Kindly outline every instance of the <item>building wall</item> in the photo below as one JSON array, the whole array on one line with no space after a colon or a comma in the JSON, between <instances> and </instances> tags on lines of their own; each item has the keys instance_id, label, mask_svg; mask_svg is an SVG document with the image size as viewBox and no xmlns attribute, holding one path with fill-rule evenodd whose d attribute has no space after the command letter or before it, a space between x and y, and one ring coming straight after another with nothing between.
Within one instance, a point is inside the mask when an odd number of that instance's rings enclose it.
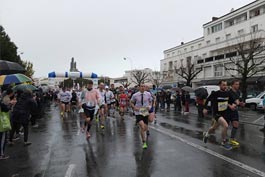
<instances>
[{"instance_id":1,"label":"building wall","mask_svg":"<svg viewBox=\"0 0 265 177\"><path fill-rule=\"evenodd\" d=\"M165 83L170 83L183 82L182 78L177 75L175 69L179 69L181 65L185 68L189 59L198 68L202 67L203 70L192 83L195 87L200 80L208 80L222 78L229 78L238 73L232 72L226 72L223 66L224 64L229 65L229 60L226 54L228 53L232 53L232 46L233 46L241 42L248 41L256 37L260 37L265 38L265 1L255 1L241 8L203 25L203 37L197 39L173 48L164 51L164 59L161 60L160 65L160 70L165 76ZM265 73L258 73L261 75Z\"/></svg>"}]
</instances>

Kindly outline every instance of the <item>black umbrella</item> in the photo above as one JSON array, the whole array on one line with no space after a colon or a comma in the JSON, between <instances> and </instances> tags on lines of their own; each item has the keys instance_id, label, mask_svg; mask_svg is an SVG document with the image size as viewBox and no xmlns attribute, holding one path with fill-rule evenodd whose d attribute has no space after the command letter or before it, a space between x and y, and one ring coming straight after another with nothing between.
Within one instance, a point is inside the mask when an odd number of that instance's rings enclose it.
<instances>
[{"instance_id":1,"label":"black umbrella","mask_svg":"<svg viewBox=\"0 0 265 177\"><path fill-rule=\"evenodd\" d=\"M195 96L201 98L201 99L205 99L209 96L208 95L207 89L206 89L202 87L197 89L193 92L195 92Z\"/></svg>"},{"instance_id":2,"label":"black umbrella","mask_svg":"<svg viewBox=\"0 0 265 177\"><path fill-rule=\"evenodd\" d=\"M24 73L25 71L25 70L22 66L17 63L3 60L0 60L0 75L7 75L11 74Z\"/></svg>"}]
</instances>

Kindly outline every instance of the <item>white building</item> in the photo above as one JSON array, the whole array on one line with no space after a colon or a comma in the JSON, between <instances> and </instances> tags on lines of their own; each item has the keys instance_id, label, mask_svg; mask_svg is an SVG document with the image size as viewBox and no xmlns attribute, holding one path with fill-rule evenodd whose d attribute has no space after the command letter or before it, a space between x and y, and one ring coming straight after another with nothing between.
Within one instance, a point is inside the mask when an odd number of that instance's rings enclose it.
<instances>
[{"instance_id":1,"label":"white building","mask_svg":"<svg viewBox=\"0 0 265 177\"><path fill-rule=\"evenodd\" d=\"M110 80L110 84L115 84L116 87L121 85L130 84L129 87L133 87L137 85L137 82L134 76L137 72L144 74L147 77L144 79L144 83L147 85L152 86L154 84L153 80L160 77L156 75L159 72L153 71L151 70L153 69L147 68L144 69L137 69L125 71L125 75L122 77L117 78L113 78Z\"/></svg>"},{"instance_id":2,"label":"white building","mask_svg":"<svg viewBox=\"0 0 265 177\"><path fill-rule=\"evenodd\" d=\"M218 18L214 17L211 21L203 25L203 37L194 40L166 50L164 52L164 59L161 60L160 64L161 64L160 68L165 77L165 81L164 84L172 84L183 83L183 79L175 73L181 66L186 67L189 62L195 64L195 68L199 70L202 66L202 71L193 82L193 86L209 84L217 84L218 79L226 79L231 78L231 75L237 75L237 73L229 72L226 71L224 65L229 65L229 58L239 54L235 51L231 50L232 47L241 42L245 42L253 39L253 36L257 36L263 38L265 37L265 0L258 0L222 16ZM258 75L265 75L265 72Z\"/></svg>"}]
</instances>

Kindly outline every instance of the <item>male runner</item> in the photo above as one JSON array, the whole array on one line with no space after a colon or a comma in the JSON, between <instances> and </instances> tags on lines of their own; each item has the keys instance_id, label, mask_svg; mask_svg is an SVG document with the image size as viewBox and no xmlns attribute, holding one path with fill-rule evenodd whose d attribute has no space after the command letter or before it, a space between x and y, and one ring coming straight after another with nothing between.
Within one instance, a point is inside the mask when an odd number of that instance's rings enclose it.
<instances>
[{"instance_id":1,"label":"male runner","mask_svg":"<svg viewBox=\"0 0 265 177\"><path fill-rule=\"evenodd\" d=\"M228 122L231 122L232 126L230 142L231 145L239 146L239 143L235 140L237 130L239 126L239 113L237 108L238 106L242 106L246 105L244 103L240 101L240 92L239 90L240 84L239 80L233 80L231 84L231 88L229 91L230 96L229 103L230 105L235 104L236 104L236 107L231 107L236 109L231 109L229 106L228 113Z\"/></svg>"},{"instance_id":2,"label":"male runner","mask_svg":"<svg viewBox=\"0 0 265 177\"><path fill-rule=\"evenodd\" d=\"M145 91L145 86L146 85L142 84L140 86L139 92L136 93L132 96L131 101L131 106L135 112L136 117L136 121L140 127L140 132L143 144L143 149L146 149L147 147L146 136L146 132L148 129L148 122L149 112L152 106L152 97L150 93Z\"/></svg>"},{"instance_id":3,"label":"male runner","mask_svg":"<svg viewBox=\"0 0 265 177\"><path fill-rule=\"evenodd\" d=\"M222 140L221 145L225 148L230 150L233 147L228 143L227 138L227 134L228 124L226 120L227 118L227 111L229 106L232 110L233 109L237 106L235 104L231 105L229 105L229 98L230 94L227 90L227 82L223 80L222 79L219 83L220 90L211 93L211 94L207 99L204 105L205 109L204 107L203 113L206 115L208 111L207 108L209 101L211 101L211 105L213 113L213 122L212 126L208 131L203 133L203 142L206 144L210 133L211 134L212 133L221 125L223 129L222 130Z\"/></svg>"},{"instance_id":4,"label":"male runner","mask_svg":"<svg viewBox=\"0 0 265 177\"><path fill-rule=\"evenodd\" d=\"M106 97L106 93L104 89L105 87L104 83L100 83L99 88L99 90L98 88L101 98L100 100L99 111L101 126L100 125L101 129L104 129L105 128L104 124L105 126L105 118L107 114L107 110Z\"/></svg>"},{"instance_id":5,"label":"male runner","mask_svg":"<svg viewBox=\"0 0 265 177\"><path fill-rule=\"evenodd\" d=\"M84 111L85 123L87 127L86 135L87 139L89 139L91 135L90 134L90 130L94 116L96 105L98 105L100 102L101 97L98 91L99 90L93 89L93 81L89 80L88 82L87 91L85 91L81 106L82 107Z\"/></svg>"},{"instance_id":6,"label":"male runner","mask_svg":"<svg viewBox=\"0 0 265 177\"><path fill-rule=\"evenodd\" d=\"M61 116L64 117L64 113L66 112L70 112L70 104L71 98L72 96L70 92L66 90L65 86L63 89L62 87L62 90L59 94L59 96L61 104Z\"/></svg>"},{"instance_id":7,"label":"male runner","mask_svg":"<svg viewBox=\"0 0 265 177\"><path fill-rule=\"evenodd\" d=\"M108 107L107 108L107 113L109 117L111 113L113 117L114 117L115 112L113 102L114 99L114 105L115 103L115 99L114 95L112 91L110 91L108 86L106 86L105 88L106 90L106 94L105 92L106 98L106 103Z\"/></svg>"}]
</instances>

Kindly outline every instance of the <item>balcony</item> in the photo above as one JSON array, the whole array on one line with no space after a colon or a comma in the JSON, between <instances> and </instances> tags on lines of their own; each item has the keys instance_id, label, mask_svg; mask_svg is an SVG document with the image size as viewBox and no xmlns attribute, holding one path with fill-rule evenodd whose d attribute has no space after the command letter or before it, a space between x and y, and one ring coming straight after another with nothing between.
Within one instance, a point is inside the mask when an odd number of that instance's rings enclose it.
<instances>
[{"instance_id":1,"label":"balcony","mask_svg":"<svg viewBox=\"0 0 265 177\"><path fill-rule=\"evenodd\" d=\"M209 57L205 59L205 62L210 62L214 60L214 57Z\"/></svg>"}]
</instances>

